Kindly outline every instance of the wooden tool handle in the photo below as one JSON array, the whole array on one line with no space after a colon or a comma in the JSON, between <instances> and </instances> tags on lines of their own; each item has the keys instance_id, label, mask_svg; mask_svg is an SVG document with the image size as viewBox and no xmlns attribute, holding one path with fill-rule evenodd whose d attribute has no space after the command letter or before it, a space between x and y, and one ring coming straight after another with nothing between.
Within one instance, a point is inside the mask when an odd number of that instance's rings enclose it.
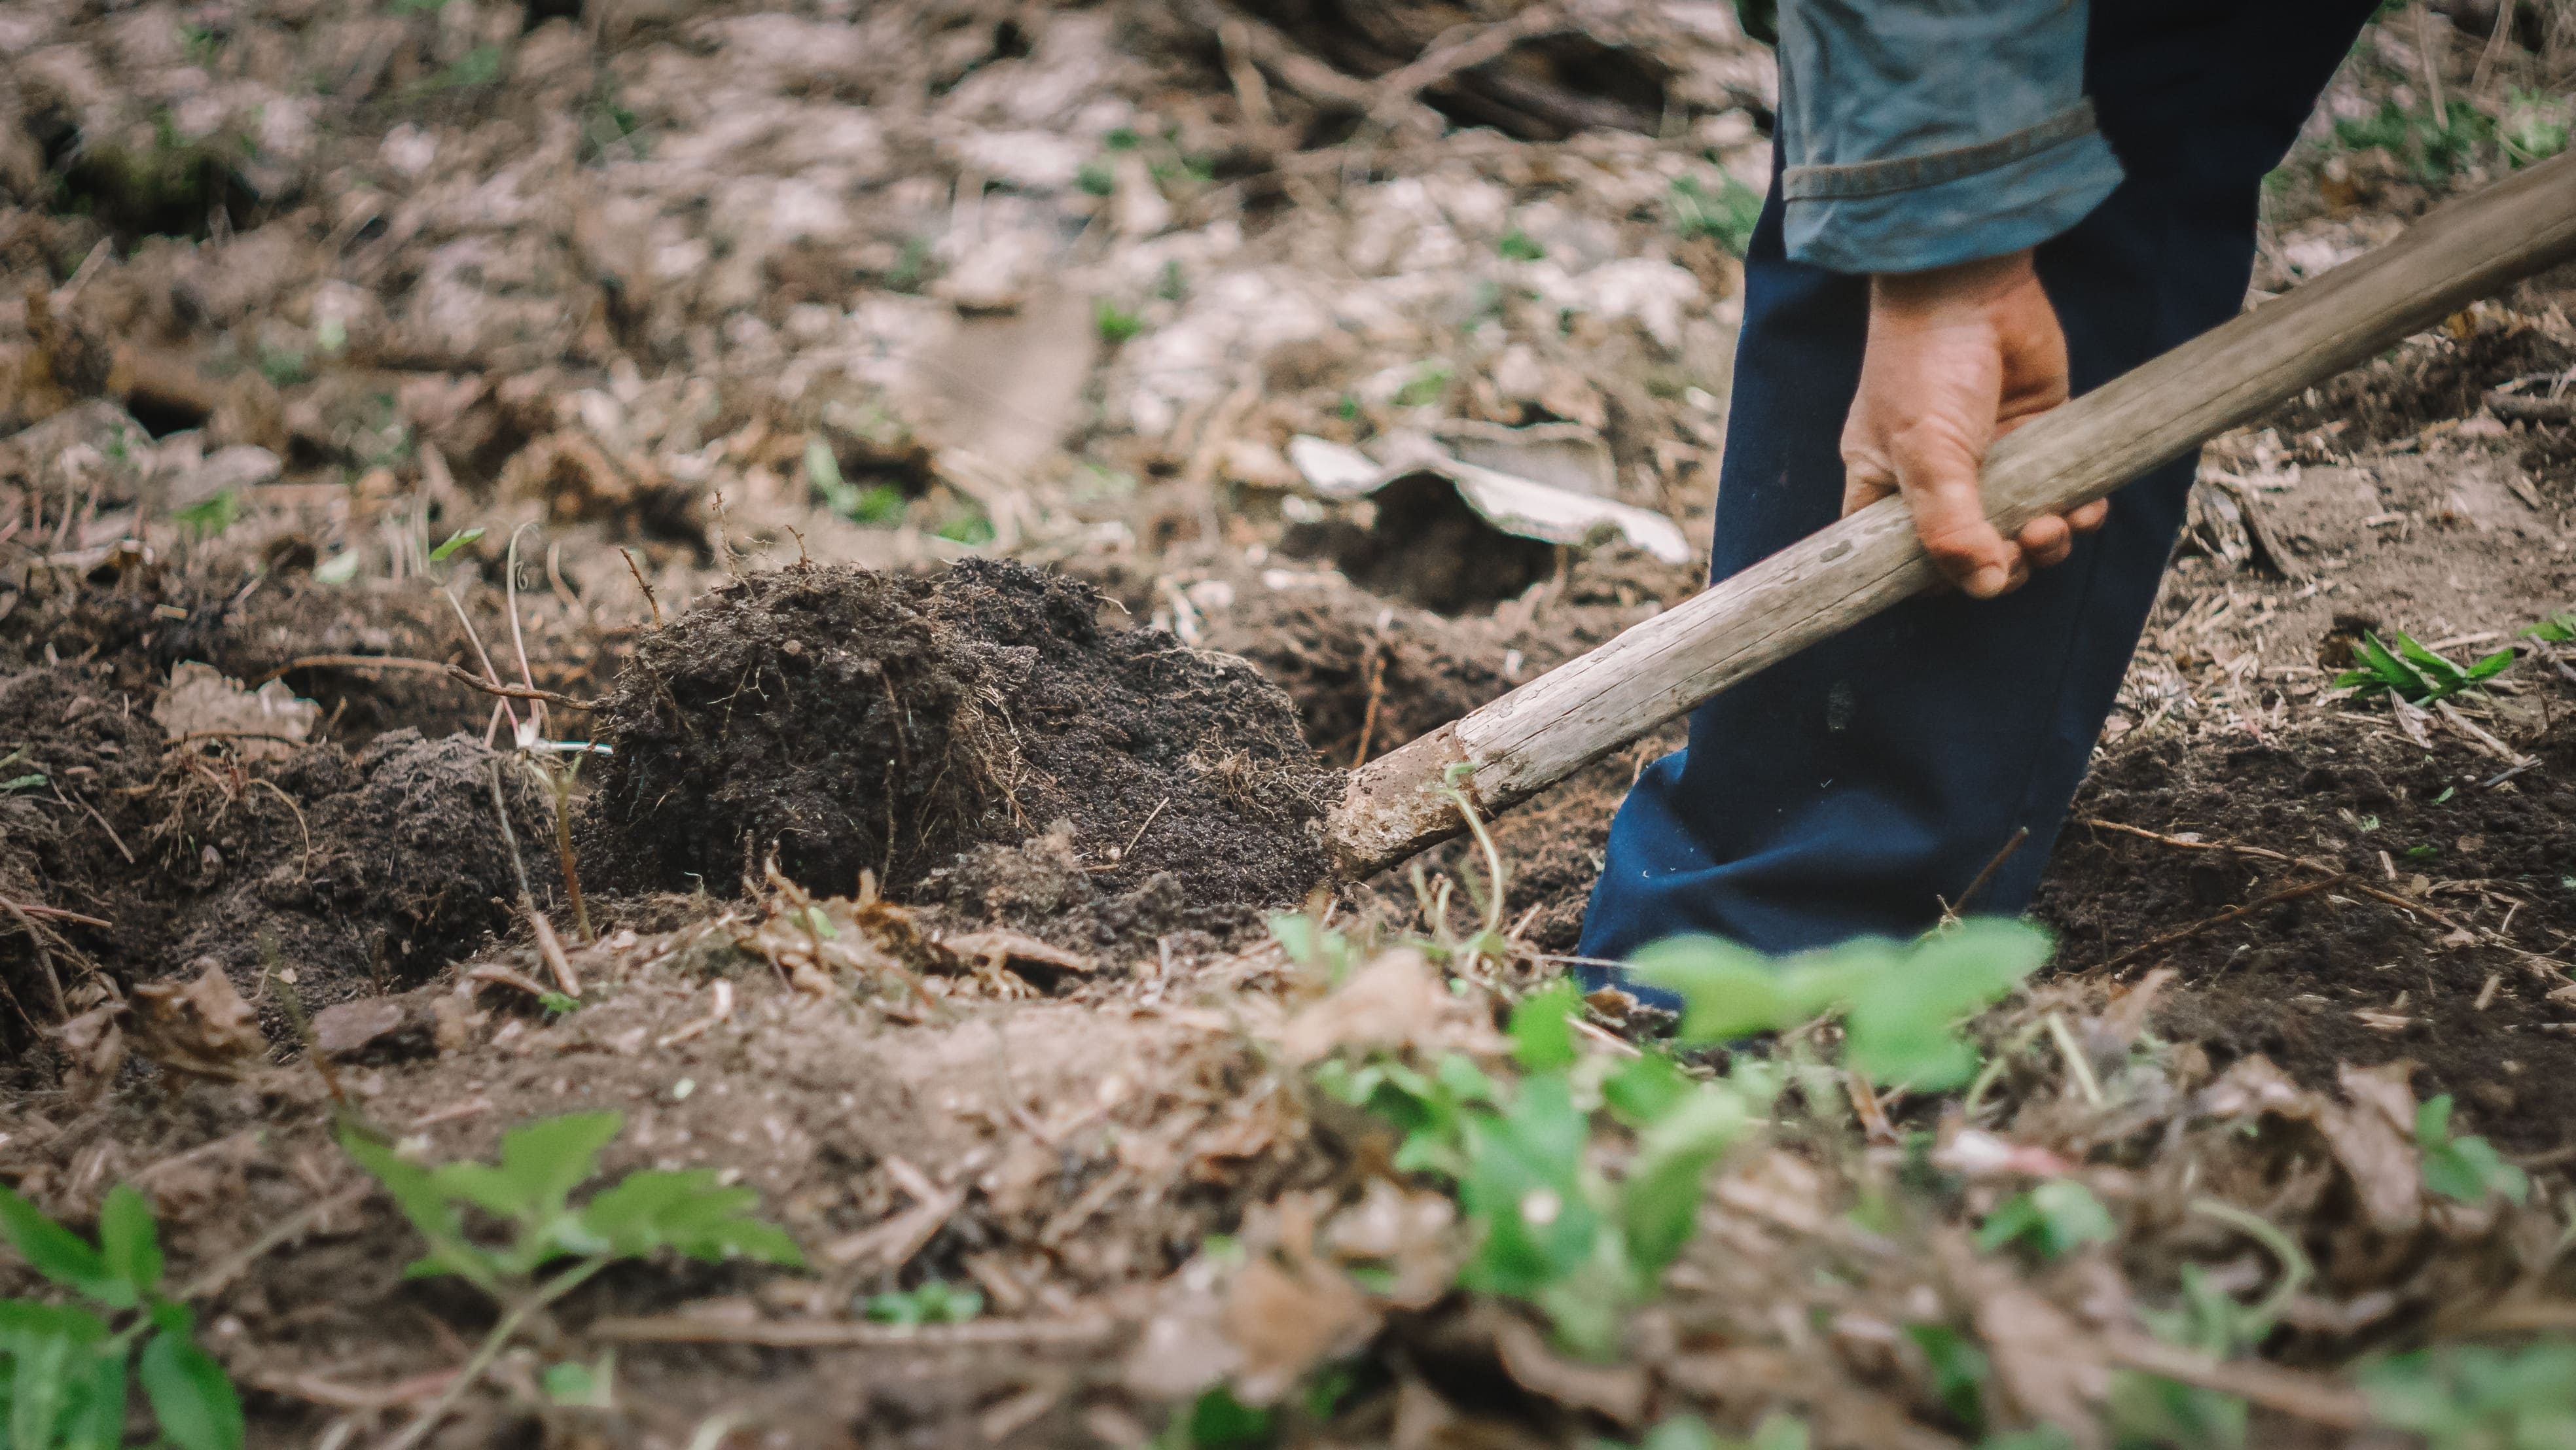
<instances>
[{"instance_id":1,"label":"wooden tool handle","mask_svg":"<svg viewBox=\"0 0 2576 1450\"><path fill-rule=\"evenodd\" d=\"M1938 583L1900 498L1870 506L1354 773L1328 830L1337 870L1359 879L1465 829L1441 785L1452 783L1484 814L1503 810L1758 671ZM2003 438L1991 451L1981 476L1988 514L2008 537L2031 518L2087 503L2510 283L2576 257L2576 152L2538 164L2427 215L2394 242L2200 336Z\"/></svg>"}]
</instances>

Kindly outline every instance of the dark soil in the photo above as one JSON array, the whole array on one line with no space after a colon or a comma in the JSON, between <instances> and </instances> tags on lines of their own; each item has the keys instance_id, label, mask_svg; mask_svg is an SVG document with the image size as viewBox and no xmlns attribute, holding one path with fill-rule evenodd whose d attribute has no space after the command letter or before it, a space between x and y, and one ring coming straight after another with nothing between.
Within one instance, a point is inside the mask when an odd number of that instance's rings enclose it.
<instances>
[{"instance_id":1,"label":"dark soil","mask_svg":"<svg viewBox=\"0 0 2576 1450\"><path fill-rule=\"evenodd\" d=\"M38 940L18 921L0 942L0 979L16 1002L0 1021L0 1041L23 1048L33 1022L53 1019L56 982L74 1009L150 980L219 964L247 1000L266 1002L260 982L270 965L295 971L298 994L312 1008L425 979L507 927L520 882L495 815L496 766L531 885L546 906L558 895L550 800L530 773L462 734L431 742L408 728L383 735L353 755L334 743L309 746L280 761L248 763L195 747L175 750L136 703L63 668L26 670L0 679L0 752L22 752L8 774L46 779L0 796L0 893L108 922L107 927L49 917Z\"/></svg>"},{"instance_id":2,"label":"dark soil","mask_svg":"<svg viewBox=\"0 0 2576 1450\"><path fill-rule=\"evenodd\" d=\"M311 580L311 543L289 534L257 549L171 563L104 563L83 574L31 564L13 582L17 602L0 615L0 656L39 666L54 660L105 665L107 685L140 698L151 694L184 661L203 662L249 684L275 678L322 706L330 736L354 748L383 732L412 726L429 736L486 728L494 702L436 672L405 666L368 666L354 660L373 656L475 667L476 655L445 598L419 580L331 586ZM551 596L522 594L522 632L538 684L582 695L602 643L589 628L574 625ZM459 590L487 648L505 672L515 666L509 623L497 589L471 587Z\"/></svg>"},{"instance_id":3,"label":"dark soil","mask_svg":"<svg viewBox=\"0 0 2576 1450\"><path fill-rule=\"evenodd\" d=\"M2284 438L2331 426L2328 448L2339 453L2363 444L2404 438L2436 420L2467 417L2479 411L2485 391L2523 376L2563 371L2576 361L2569 348L2515 315L2474 321L2456 333L2447 327L2414 338L2363 368L2343 373L2280 410L2272 421Z\"/></svg>"},{"instance_id":4,"label":"dark soil","mask_svg":"<svg viewBox=\"0 0 2576 1450\"><path fill-rule=\"evenodd\" d=\"M2087 816L2208 842L2262 846L2349 872L2351 880L2429 902L2457 922L2491 928L2508 921L2511 942L2554 957L2576 928L2576 725L2561 725L2538 742L2539 765L2489 788L2501 763L2438 738L2432 753L2332 715L2270 742L2217 751L2163 740L2114 754L2097 764L2050 864L2035 912L2061 934L2060 969L2082 971L2131 948L2317 876L2230 852L2188 850L2082 824ZM2338 1063L2421 1062L2423 1091L2458 1093L2462 1112L2509 1149L2540 1152L2564 1146L2576 1107L2576 1040L2559 1023L2575 1015L2548 995L2564 978L2502 947L2458 939L2447 926L2350 890L2327 889L2216 927L2127 964L2129 978L2164 964L2182 972L2158 1025L2173 1040L2202 1042L2217 1065L2252 1052L2268 1056L2312 1086L2331 1082Z\"/></svg>"},{"instance_id":5,"label":"dark soil","mask_svg":"<svg viewBox=\"0 0 2576 1450\"><path fill-rule=\"evenodd\" d=\"M585 876L606 889L719 891L762 877L766 861L812 891L847 895L868 872L896 899L937 901L1062 936L1147 936L1182 925L1218 930L1250 921L1251 909L1299 902L1323 875L1320 818L1339 785L1303 741L1289 698L1238 659L1185 647L1163 632L1101 627L1102 597L1089 586L1012 563L968 560L933 578L805 565L739 580L641 643L598 720L598 735L614 747L580 827Z\"/></svg>"}]
</instances>

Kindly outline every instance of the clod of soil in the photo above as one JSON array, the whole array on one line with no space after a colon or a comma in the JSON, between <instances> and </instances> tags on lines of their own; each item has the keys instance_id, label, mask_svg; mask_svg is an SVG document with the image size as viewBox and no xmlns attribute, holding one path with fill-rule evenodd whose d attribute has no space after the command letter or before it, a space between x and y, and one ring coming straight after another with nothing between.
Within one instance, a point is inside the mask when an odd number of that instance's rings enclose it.
<instances>
[{"instance_id":1,"label":"clod of soil","mask_svg":"<svg viewBox=\"0 0 2576 1450\"><path fill-rule=\"evenodd\" d=\"M1189 925L1221 930L1249 919L1249 909L1299 901L1323 875L1320 820L1339 783L1304 742L1291 700L1241 659L1185 647L1164 631L1102 628L1102 597L1089 586L1013 563L968 560L933 578L809 564L741 579L639 644L596 723L597 736L613 746L581 825L582 870L595 885L620 890L726 889L761 875L772 856L783 874L818 892L849 894L867 872L898 899L936 900L1046 933L1114 938Z\"/></svg>"},{"instance_id":2,"label":"clod of soil","mask_svg":"<svg viewBox=\"0 0 2576 1450\"><path fill-rule=\"evenodd\" d=\"M248 764L171 747L150 717L64 668L27 670L0 679L0 752L18 752L8 775L45 781L0 794L0 896L49 909L36 933L22 920L0 942L0 978L17 1007L0 1015L0 1042L23 1046L30 1023L56 1016L56 987L74 1009L102 999L108 980L118 989L219 964L246 998L269 1006L260 986L271 953L311 1008L422 980L507 926L521 880L496 814L495 767L530 884L543 906L558 894L550 804L539 782L465 735L430 741L407 729L384 734L353 756L334 743L310 746L279 762Z\"/></svg>"}]
</instances>

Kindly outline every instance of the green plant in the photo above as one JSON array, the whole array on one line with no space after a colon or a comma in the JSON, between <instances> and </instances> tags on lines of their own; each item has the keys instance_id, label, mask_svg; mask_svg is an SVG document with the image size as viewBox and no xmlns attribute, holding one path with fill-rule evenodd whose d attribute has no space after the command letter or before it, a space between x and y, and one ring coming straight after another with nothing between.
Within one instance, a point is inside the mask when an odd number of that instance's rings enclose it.
<instances>
[{"instance_id":1,"label":"green plant","mask_svg":"<svg viewBox=\"0 0 2576 1450\"><path fill-rule=\"evenodd\" d=\"M1453 376L1453 370L1444 362L1433 360L1420 364L1412 376L1395 393L1392 400L1399 407L1416 407L1435 403L1444 395Z\"/></svg>"},{"instance_id":2,"label":"green plant","mask_svg":"<svg viewBox=\"0 0 2576 1450\"><path fill-rule=\"evenodd\" d=\"M506 67L507 52L498 44L484 44L470 50L445 69L430 85L440 89L468 89L490 86L500 79Z\"/></svg>"},{"instance_id":3,"label":"green plant","mask_svg":"<svg viewBox=\"0 0 2576 1450\"><path fill-rule=\"evenodd\" d=\"M310 379L309 355L304 350L264 346L259 351L258 370L272 386L282 389L291 387Z\"/></svg>"},{"instance_id":4,"label":"green plant","mask_svg":"<svg viewBox=\"0 0 2576 1450\"><path fill-rule=\"evenodd\" d=\"M2503 672L2516 661L2510 646L2485 656L2466 667L2455 664L2401 632L2396 634L2397 648L2392 652L2374 632L2365 631L2353 649L2360 666L2337 675L2333 682L2336 688L2356 688L2362 696L2389 690L2412 703L2426 704L2445 699Z\"/></svg>"},{"instance_id":5,"label":"green plant","mask_svg":"<svg viewBox=\"0 0 2576 1450\"><path fill-rule=\"evenodd\" d=\"M1248 1450L1273 1443L1278 1436L1279 1413L1270 1407L1245 1406L1223 1385L1202 1392L1186 1409L1176 1413L1153 1443L1154 1450Z\"/></svg>"},{"instance_id":6,"label":"green plant","mask_svg":"<svg viewBox=\"0 0 2576 1450\"><path fill-rule=\"evenodd\" d=\"M2557 155L2566 149L2576 109L2564 98L2540 92L2517 89L2510 94L2497 128L2497 139L2510 164L2518 167Z\"/></svg>"},{"instance_id":7,"label":"green plant","mask_svg":"<svg viewBox=\"0 0 2576 1450\"><path fill-rule=\"evenodd\" d=\"M1544 246L1516 228L1504 234L1498 243L1497 252L1503 259L1515 261L1534 261L1542 259L1546 255Z\"/></svg>"},{"instance_id":8,"label":"green plant","mask_svg":"<svg viewBox=\"0 0 2576 1450\"><path fill-rule=\"evenodd\" d=\"M129 1370L140 1383L164 1441L185 1450L239 1450L246 1438L238 1397L222 1366L195 1344L192 1312L160 1291L165 1264L150 1207L134 1188L119 1184L102 1201L95 1244L57 1223L12 1190L0 1189L0 1231L37 1272L92 1306L58 1306L23 1300L0 1301L0 1353L8 1362L0 1384L0 1441L16 1450L102 1450L125 1443Z\"/></svg>"},{"instance_id":9,"label":"green plant","mask_svg":"<svg viewBox=\"0 0 2576 1450\"><path fill-rule=\"evenodd\" d=\"M49 776L42 772L28 772L0 781L0 794L8 794L21 790L41 788L49 784ZM32 746L22 746L0 757L0 770L4 770L28 759L32 751Z\"/></svg>"},{"instance_id":10,"label":"green plant","mask_svg":"<svg viewBox=\"0 0 2576 1450\"><path fill-rule=\"evenodd\" d=\"M456 1276L504 1307L502 1317L446 1391L395 1444L414 1444L488 1367L528 1319L617 1261L649 1259L665 1249L710 1263L737 1258L775 1265L802 1266L802 1255L784 1230L753 1215L759 1193L750 1187L722 1185L713 1169L633 1171L574 1208L570 1196L596 1174L598 1153L622 1130L622 1113L609 1111L566 1115L532 1122L503 1133L498 1164L465 1161L423 1167L349 1123L339 1133L344 1151L381 1182L429 1247L406 1271L406 1277ZM469 1213L509 1230L497 1245L469 1229Z\"/></svg>"},{"instance_id":11,"label":"green plant","mask_svg":"<svg viewBox=\"0 0 2576 1450\"><path fill-rule=\"evenodd\" d=\"M1677 1035L1685 1043L1725 1044L1763 1032L1782 1031L1837 1010L1844 1015L1846 1064L1882 1084L1905 1083L1920 1091L1963 1084L1976 1068L1976 1054L1956 1036L1959 1020L2000 998L2045 961L2051 948L2046 932L2024 922L1985 918L1966 921L1906 944L1868 938L1778 961L1729 942L1709 937L1678 937L1648 947L1632 963L1640 980L1678 992L1686 1002Z\"/></svg>"},{"instance_id":12,"label":"green plant","mask_svg":"<svg viewBox=\"0 0 2576 1450\"><path fill-rule=\"evenodd\" d=\"M990 519L981 509L971 506L962 506L937 525L933 532L938 537L970 547L978 547L992 543L998 535Z\"/></svg>"},{"instance_id":13,"label":"green plant","mask_svg":"<svg viewBox=\"0 0 2576 1450\"><path fill-rule=\"evenodd\" d=\"M2050 1179L2004 1202L1981 1224L1976 1242L1980 1249L1989 1252L2013 1243L2025 1243L2049 1259L2059 1258L2086 1243L2110 1241L2116 1230L2108 1212L2087 1187L2070 1179Z\"/></svg>"},{"instance_id":14,"label":"green plant","mask_svg":"<svg viewBox=\"0 0 2576 1450\"><path fill-rule=\"evenodd\" d=\"M977 1318L983 1311L985 1300L980 1292L932 1279L910 1291L890 1291L871 1296L864 1305L864 1316L871 1321L898 1326L915 1326L927 1324L962 1324Z\"/></svg>"},{"instance_id":15,"label":"green plant","mask_svg":"<svg viewBox=\"0 0 2576 1450\"><path fill-rule=\"evenodd\" d=\"M1696 1416L1677 1416L1658 1423L1638 1442L1638 1450L1807 1450L1811 1440L1805 1423L1792 1416L1776 1412L1763 1418L1748 1440L1719 1436ZM1605 1450L1615 1442L1600 1441L1595 1444Z\"/></svg>"},{"instance_id":16,"label":"green plant","mask_svg":"<svg viewBox=\"0 0 2576 1450\"><path fill-rule=\"evenodd\" d=\"M2437 117L2430 103L2410 109L2387 100L2373 116L2335 121L2336 140L2351 150L2382 148L2394 155L2425 182L2441 182L2474 159L2478 146L2495 135L2495 123L2465 99L2450 99Z\"/></svg>"},{"instance_id":17,"label":"green plant","mask_svg":"<svg viewBox=\"0 0 2576 1450\"><path fill-rule=\"evenodd\" d=\"M2544 1450L2576 1444L2576 1343L2543 1341L2512 1350L2465 1345L2401 1355L2365 1367L2358 1376L2378 1425L2420 1436L2429 1450Z\"/></svg>"},{"instance_id":18,"label":"green plant","mask_svg":"<svg viewBox=\"0 0 2576 1450\"><path fill-rule=\"evenodd\" d=\"M832 511L866 527L892 527L902 522L910 502L907 496L899 487L889 484L855 485L846 480L829 445L818 435L807 440L804 459L810 487Z\"/></svg>"},{"instance_id":19,"label":"green plant","mask_svg":"<svg viewBox=\"0 0 2576 1450\"><path fill-rule=\"evenodd\" d=\"M1673 181L1668 200L1672 227L1681 238L1709 237L1737 258L1745 255L1762 209L1764 196L1727 173L1720 172L1714 193L1696 176L1686 175Z\"/></svg>"},{"instance_id":20,"label":"green plant","mask_svg":"<svg viewBox=\"0 0 2576 1450\"><path fill-rule=\"evenodd\" d=\"M2563 611L2547 617L2517 632L2517 637L2530 637L2545 643L2565 643L2576 639L2576 611Z\"/></svg>"},{"instance_id":21,"label":"green plant","mask_svg":"<svg viewBox=\"0 0 2576 1450\"><path fill-rule=\"evenodd\" d=\"M1096 301L1094 316L1096 330L1102 341L1112 346L1123 344L1138 335L1143 325L1140 316L1106 299Z\"/></svg>"},{"instance_id":22,"label":"green plant","mask_svg":"<svg viewBox=\"0 0 2576 1450\"><path fill-rule=\"evenodd\" d=\"M484 536L487 531L480 526L453 532L444 540L430 551L428 557L431 564L442 563L459 551L469 546Z\"/></svg>"},{"instance_id":23,"label":"green plant","mask_svg":"<svg viewBox=\"0 0 2576 1450\"><path fill-rule=\"evenodd\" d=\"M203 539L220 535L230 528L239 516L239 499L233 490L223 489L190 506L174 511L173 521L195 538Z\"/></svg>"},{"instance_id":24,"label":"green plant","mask_svg":"<svg viewBox=\"0 0 2576 1450\"><path fill-rule=\"evenodd\" d=\"M1099 198L1108 198L1115 189L1114 173L1107 163L1094 161L1084 163L1078 170L1076 179L1078 187L1087 194Z\"/></svg>"},{"instance_id":25,"label":"green plant","mask_svg":"<svg viewBox=\"0 0 2576 1450\"><path fill-rule=\"evenodd\" d=\"M2426 1188L2461 1202L2480 1203L2497 1194L2518 1205L2529 1195L2529 1179L2523 1169L2506 1162L2482 1136L2451 1136L2449 1126L2454 1104L2450 1094L2442 1094L2420 1103L2414 1128Z\"/></svg>"}]
</instances>

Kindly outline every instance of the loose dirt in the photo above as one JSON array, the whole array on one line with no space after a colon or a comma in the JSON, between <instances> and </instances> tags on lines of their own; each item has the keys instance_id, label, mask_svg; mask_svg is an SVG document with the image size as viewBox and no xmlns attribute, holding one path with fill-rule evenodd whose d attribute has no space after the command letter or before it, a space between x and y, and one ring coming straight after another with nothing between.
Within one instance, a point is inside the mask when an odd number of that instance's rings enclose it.
<instances>
[{"instance_id":1,"label":"loose dirt","mask_svg":"<svg viewBox=\"0 0 2576 1450\"><path fill-rule=\"evenodd\" d=\"M846 895L867 872L895 899L943 899L960 910L1049 933L1152 937L1184 926L1233 930L1257 908L1299 903L1322 877L1320 820L1339 784L1303 742L1288 698L1239 659L1188 648L1164 632L1102 627L1103 598L1088 586L1008 562L966 561L933 578L812 565L748 577L642 641L600 715L598 737L613 748L581 824L584 870L605 889L722 891L761 879L768 862L810 890Z\"/></svg>"}]
</instances>

